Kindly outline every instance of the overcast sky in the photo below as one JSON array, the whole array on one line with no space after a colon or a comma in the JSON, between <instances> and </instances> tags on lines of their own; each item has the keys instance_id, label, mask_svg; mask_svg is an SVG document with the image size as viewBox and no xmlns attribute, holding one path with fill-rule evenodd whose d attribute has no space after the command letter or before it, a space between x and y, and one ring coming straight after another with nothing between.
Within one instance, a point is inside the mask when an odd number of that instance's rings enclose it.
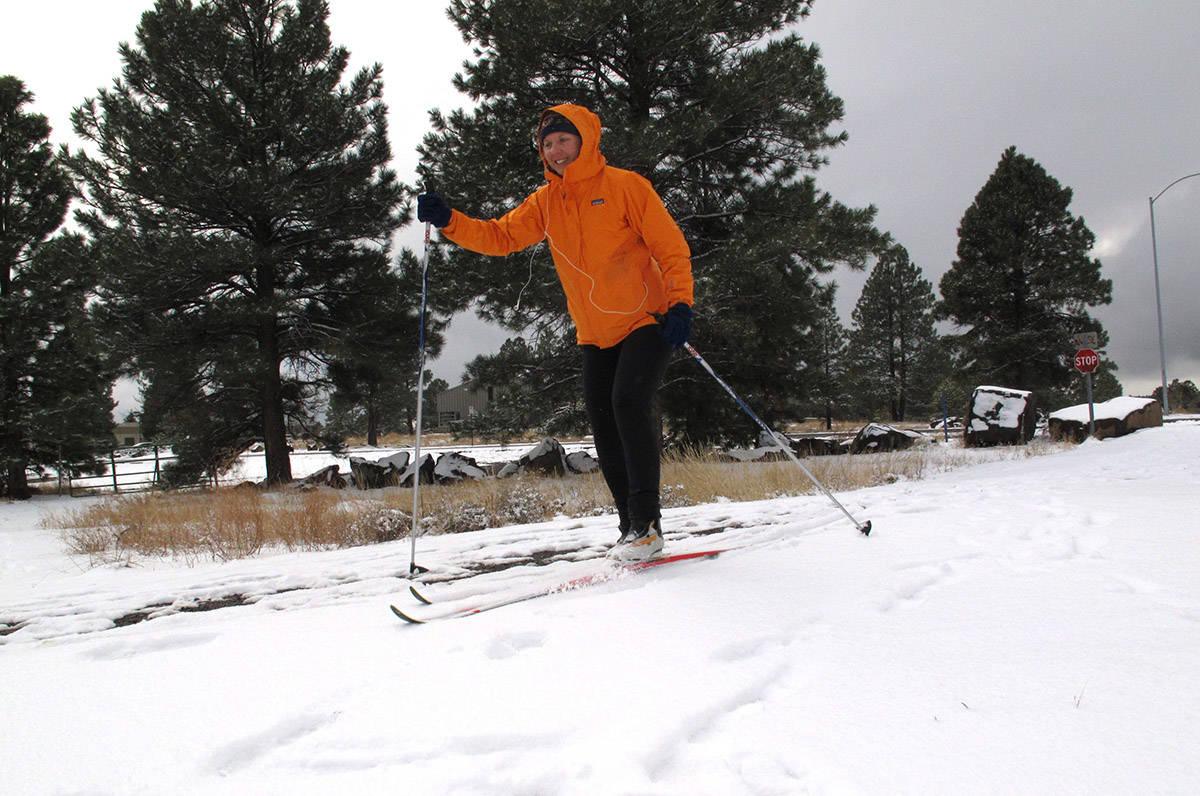
<instances>
[{"instance_id":1,"label":"overcast sky","mask_svg":"<svg viewBox=\"0 0 1200 796\"><path fill-rule=\"evenodd\" d=\"M845 102L848 143L830 154L831 165L819 173L820 184L844 204L877 206L877 224L903 244L934 286L955 259L958 222L1010 144L1075 192L1071 212L1083 217L1098 239L1095 254L1114 283L1112 304L1095 312L1113 338L1108 352L1128 393L1147 393L1160 382L1148 200L1178 178L1200 171L1200 4L1193 0L904 0L819 0L811 17L799 25L799 33L821 47L829 85ZM133 40L138 19L151 0L0 0L0 74L16 74L35 94L34 109L50 117L54 141L76 144L68 122L71 109L119 74L118 42ZM333 41L350 49L353 67L382 62L396 169L404 181L413 181L417 144L427 128L427 109L462 105L449 80L471 54L438 3L382 3L365 0L330 0ZM1200 380L1200 181L1199 177L1178 183L1155 202L1168 377ZM456 384L468 359L496 349L502 337L469 317L459 317L450 328L445 353L433 366L436 375ZM846 323L866 274L838 273L839 305ZM414 224L400 240L417 250L422 236Z\"/></svg>"}]
</instances>

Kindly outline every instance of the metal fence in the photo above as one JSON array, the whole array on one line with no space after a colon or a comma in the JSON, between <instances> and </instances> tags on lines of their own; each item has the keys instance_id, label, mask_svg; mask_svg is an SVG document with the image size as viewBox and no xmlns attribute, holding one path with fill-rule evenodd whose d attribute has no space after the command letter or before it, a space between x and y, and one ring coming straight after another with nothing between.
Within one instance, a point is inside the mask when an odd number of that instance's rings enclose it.
<instances>
[{"instance_id":1,"label":"metal fence","mask_svg":"<svg viewBox=\"0 0 1200 796\"><path fill-rule=\"evenodd\" d=\"M57 494L74 496L99 492L112 493L132 493L149 491L161 486L163 470L168 463L179 458L170 453L170 449L150 444L140 444L134 446L115 449L109 452L105 472L97 475L74 475L70 467L64 463L50 469L47 474L29 478L29 486L44 490L53 489Z\"/></svg>"},{"instance_id":2,"label":"metal fence","mask_svg":"<svg viewBox=\"0 0 1200 796\"><path fill-rule=\"evenodd\" d=\"M46 492L75 496L98 494L130 494L150 491L165 487L164 472L170 463L178 460L169 445L142 444L118 448L110 452L104 460L104 472L96 475L73 475L66 464L50 469L43 475L30 474L29 485ZM217 477L190 484L171 483L171 489L196 489L261 481L265 474L262 450L251 449L241 455L233 468ZM303 478L333 463L344 463L347 457L336 457L328 451L312 450L295 450L290 453L293 476ZM387 454L387 449L372 449L371 454L377 456Z\"/></svg>"}]
</instances>

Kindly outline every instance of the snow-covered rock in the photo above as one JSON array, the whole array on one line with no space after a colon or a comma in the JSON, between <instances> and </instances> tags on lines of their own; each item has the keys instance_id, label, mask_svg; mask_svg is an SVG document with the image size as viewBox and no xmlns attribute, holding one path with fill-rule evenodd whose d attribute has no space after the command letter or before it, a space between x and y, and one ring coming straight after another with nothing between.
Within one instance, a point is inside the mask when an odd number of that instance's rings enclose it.
<instances>
[{"instance_id":1,"label":"snow-covered rock","mask_svg":"<svg viewBox=\"0 0 1200 796\"><path fill-rule=\"evenodd\" d=\"M391 463L385 464L381 461L373 462L361 457L350 457L349 462L354 485L360 490L373 489L379 489L390 486L395 486L398 482L398 469ZM406 461L408 454L404 454Z\"/></svg>"},{"instance_id":2,"label":"snow-covered rock","mask_svg":"<svg viewBox=\"0 0 1200 796\"><path fill-rule=\"evenodd\" d=\"M804 436L792 438L778 432L773 432L774 439L788 446L793 453L799 457L837 455L851 452L854 440L842 438L838 436ZM757 446L748 448L734 448L723 451L723 455L727 460L744 462L755 461L780 461L788 458L766 432L760 432Z\"/></svg>"},{"instance_id":3,"label":"snow-covered rock","mask_svg":"<svg viewBox=\"0 0 1200 796\"><path fill-rule=\"evenodd\" d=\"M346 489L348 480L342 476L338 465L332 464L312 474L297 483L303 488L321 486L336 489Z\"/></svg>"},{"instance_id":4,"label":"snow-covered rock","mask_svg":"<svg viewBox=\"0 0 1200 796\"><path fill-rule=\"evenodd\" d=\"M920 433L895 428L884 424L871 423L861 429L854 438L850 446L851 451L856 454L906 450L916 444L924 443L926 439Z\"/></svg>"},{"instance_id":5,"label":"snow-covered rock","mask_svg":"<svg viewBox=\"0 0 1200 796\"><path fill-rule=\"evenodd\" d=\"M419 463L419 468L415 468L410 464L405 470L399 481L399 486L409 487L413 487L413 481L414 469L419 469L419 473L420 483L425 484L431 484L435 482L435 465L434 460L431 454L423 454Z\"/></svg>"},{"instance_id":6,"label":"snow-covered rock","mask_svg":"<svg viewBox=\"0 0 1200 796\"><path fill-rule=\"evenodd\" d=\"M1161 426L1163 422L1161 406L1155 399L1122 396L1093 405L1095 436L1099 439L1122 436L1138 429ZM1083 442L1088 437L1089 413L1088 404L1080 404L1052 412L1049 417L1048 432L1052 439Z\"/></svg>"},{"instance_id":7,"label":"snow-covered rock","mask_svg":"<svg viewBox=\"0 0 1200 796\"><path fill-rule=\"evenodd\" d=\"M375 463L384 467L389 467L398 472L403 472L409 467L410 453L407 451L401 451L376 460Z\"/></svg>"},{"instance_id":8,"label":"snow-covered rock","mask_svg":"<svg viewBox=\"0 0 1200 796\"><path fill-rule=\"evenodd\" d=\"M565 451L561 443L552 438L546 438L521 456L517 461L504 466L497 474L498 477L506 477L521 472L533 472L559 476L566 475L568 471Z\"/></svg>"},{"instance_id":9,"label":"snow-covered rock","mask_svg":"<svg viewBox=\"0 0 1200 796\"><path fill-rule=\"evenodd\" d=\"M581 474L593 472L599 470L599 464L598 460L586 451L577 451L572 453L567 454L565 458L567 467L570 472Z\"/></svg>"},{"instance_id":10,"label":"snow-covered rock","mask_svg":"<svg viewBox=\"0 0 1200 796\"><path fill-rule=\"evenodd\" d=\"M479 466L476 460L459 452L451 452L440 455L434 469L435 478L438 482L465 480L463 479L477 480L487 477L487 472Z\"/></svg>"},{"instance_id":11,"label":"snow-covered rock","mask_svg":"<svg viewBox=\"0 0 1200 796\"><path fill-rule=\"evenodd\" d=\"M996 386L979 386L974 390L970 403L964 435L966 445L971 446L1024 443L1032 438L1036 430L1037 418L1032 392Z\"/></svg>"}]
</instances>

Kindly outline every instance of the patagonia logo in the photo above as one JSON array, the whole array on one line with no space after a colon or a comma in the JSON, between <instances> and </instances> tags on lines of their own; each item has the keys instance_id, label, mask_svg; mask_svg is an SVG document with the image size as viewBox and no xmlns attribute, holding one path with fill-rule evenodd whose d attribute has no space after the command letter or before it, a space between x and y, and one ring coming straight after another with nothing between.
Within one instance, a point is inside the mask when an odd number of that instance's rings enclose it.
<instances>
[{"instance_id":1,"label":"patagonia logo","mask_svg":"<svg viewBox=\"0 0 1200 796\"><path fill-rule=\"evenodd\" d=\"M602 198L592 200L590 204L593 206L602 205L605 203L605 200Z\"/></svg>"}]
</instances>

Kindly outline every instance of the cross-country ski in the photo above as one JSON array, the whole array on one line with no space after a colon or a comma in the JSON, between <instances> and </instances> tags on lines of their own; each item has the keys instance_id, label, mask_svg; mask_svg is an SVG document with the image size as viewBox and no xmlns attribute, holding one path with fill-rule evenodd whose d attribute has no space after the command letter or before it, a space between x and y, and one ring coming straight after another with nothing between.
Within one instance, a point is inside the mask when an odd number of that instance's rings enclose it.
<instances>
[{"instance_id":1,"label":"cross-country ski","mask_svg":"<svg viewBox=\"0 0 1200 796\"><path fill-rule=\"evenodd\" d=\"M497 594L457 601L465 604L448 607L435 607L433 611L407 608L402 609L393 604L389 607L396 616L412 624L420 624L435 620L468 616L537 598L578 589L615 580L625 575L636 573L683 561L714 558L728 550L717 549L671 555L644 561L622 564L614 562L597 571L548 586L535 588L530 590ZM410 585L410 593L424 606L433 606L434 602Z\"/></svg>"}]
</instances>

